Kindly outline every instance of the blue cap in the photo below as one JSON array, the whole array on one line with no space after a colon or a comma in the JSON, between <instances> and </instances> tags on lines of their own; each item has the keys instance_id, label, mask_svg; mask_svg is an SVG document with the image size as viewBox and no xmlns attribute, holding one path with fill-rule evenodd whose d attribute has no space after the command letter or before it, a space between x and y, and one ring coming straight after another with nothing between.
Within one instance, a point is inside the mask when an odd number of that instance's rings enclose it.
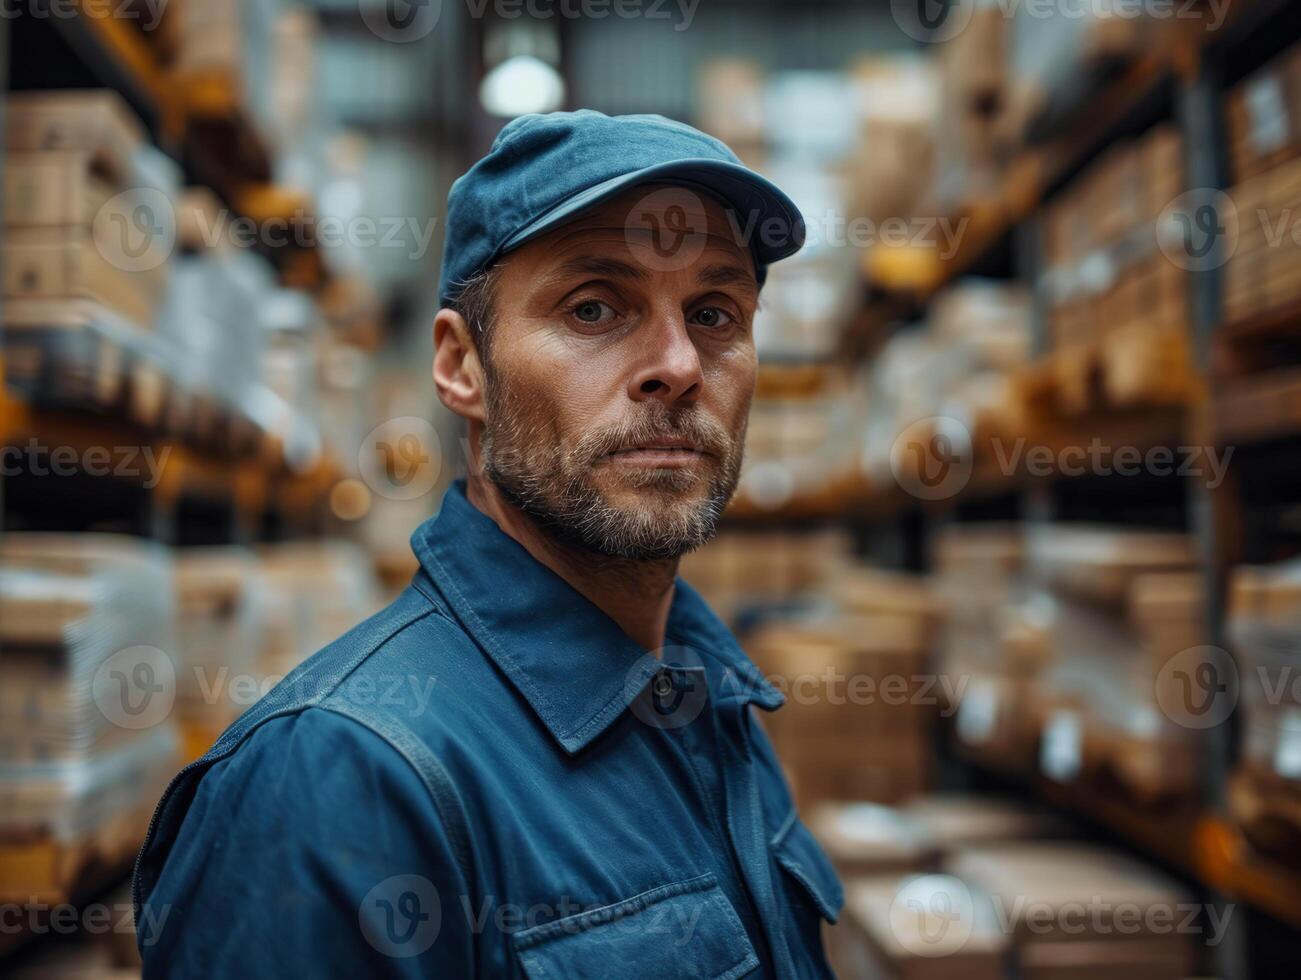
<instances>
[{"instance_id":1,"label":"blue cap","mask_svg":"<svg viewBox=\"0 0 1301 980\"><path fill-rule=\"evenodd\" d=\"M767 265L797 252L804 242L805 224L795 204L771 182L743 165L724 143L682 123L656 115L609 116L592 110L518 116L501 130L488 153L454 183L449 194L443 260L439 292L441 303L450 305L463 284L507 252L635 185L662 182L698 188L714 195L735 213L753 254L759 283L763 284Z\"/></svg>"}]
</instances>

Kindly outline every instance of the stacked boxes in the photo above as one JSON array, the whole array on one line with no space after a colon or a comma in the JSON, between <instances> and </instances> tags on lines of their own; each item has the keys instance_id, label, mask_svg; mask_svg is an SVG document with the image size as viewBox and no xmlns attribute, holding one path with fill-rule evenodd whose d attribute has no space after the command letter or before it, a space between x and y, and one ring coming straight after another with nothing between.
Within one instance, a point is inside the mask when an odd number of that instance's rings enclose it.
<instances>
[{"instance_id":1,"label":"stacked boxes","mask_svg":"<svg viewBox=\"0 0 1301 980\"><path fill-rule=\"evenodd\" d=\"M310 656L378 610L380 603L373 567L362 549L345 541L320 541L268 545L259 549L261 598L261 643L255 655L252 670L260 685L268 689Z\"/></svg>"},{"instance_id":2,"label":"stacked boxes","mask_svg":"<svg viewBox=\"0 0 1301 980\"><path fill-rule=\"evenodd\" d=\"M900 809L858 804L821 809L811 823L845 883L846 902L841 921L828 935L828 949L838 975L847 980L903 980L934 977L1033 978L1037 980L1083 980L1100 976L1182 979L1193 966L1194 952L1187 920L1195 908L1191 896L1161 874L1105 848L1067 841L1070 829L1052 818L1002 801L961 796L923 797Z\"/></svg>"},{"instance_id":3,"label":"stacked boxes","mask_svg":"<svg viewBox=\"0 0 1301 980\"><path fill-rule=\"evenodd\" d=\"M240 548L202 548L182 550L176 557L178 660L177 706L188 759L199 756L248 705L235 688L248 683L261 639L262 590L258 563L252 553Z\"/></svg>"},{"instance_id":4,"label":"stacked boxes","mask_svg":"<svg viewBox=\"0 0 1301 980\"><path fill-rule=\"evenodd\" d=\"M1103 776L1118 783L1137 802L1147 804L1195 799L1198 792L1195 728L1180 712L1178 689L1182 672L1198 668L1183 661L1198 659L1201 648L1200 610L1205 606L1201 579L1190 572L1196 561L1191 539L1182 534L1057 525L1038 530L1029 537L1028 557L1034 581L1051 603L1050 663L1035 675L1034 727L1039 731L1039 769L1050 778L1065 784L1082 783Z\"/></svg>"},{"instance_id":5,"label":"stacked boxes","mask_svg":"<svg viewBox=\"0 0 1301 980\"><path fill-rule=\"evenodd\" d=\"M851 68L858 123L848 168L852 175L847 204L850 217L866 220L865 229L884 230L891 219L905 219L913 216L932 186L935 151L935 120L938 109L938 74L931 59L915 56L894 56L863 59ZM883 233L863 241L863 261L871 266L875 250L897 246L908 249L913 240L898 241Z\"/></svg>"},{"instance_id":6,"label":"stacked boxes","mask_svg":"<svg viewBox=\"0 0 1301 980\"><path fill-rule=\"evenodd\" d=\"M1301 159L1293 158L1236 185L1229 193L1237 219L1238 237L1235 247L1224 267L1225 317L1230 324L1285 307L1301 298L1301 262L1301 243L1292 219L1301 202Z\"/></svg>"},{"instance_id":7,"label":"stacked boxes","mask_svg":"<svg viewBox=\"0 0 1301 980\"><path fill-rule=\"evenodd\" d=\"M110 92L67 92L12 94L7 101L7 143L5 165L4 291L7 323L12 328L59 315L49 301L93 301L138 329L150 329L165 286L172 240L170 202L176 184L173 166L145 144L143 129L118 96ZM31 301L46 301L44 306L34 306Z\"/></svg>"},{"instance_id":8,"label":"stacked boxes","mask_svg":"<svg viewBox=\"0 0 1301 980\"><path fill-rule=\"evenodd\" d=\"M323 135L316 97L320 86L317 53L321 39L316 13L304 5L285 5L245 0L169 0L165 13L162 32L169 42L159 55L202 119L228 119L237 114L247 121L255 139L237 151L249 154L259 169L267 169L274 183L311 197L321 184Z\"/></svg>"},{"instance_id":9,"label":"stacked boxes","mask_svg":"<svg viewBox=\"0 0 1301 980\"><path fill-rule=\"evenodd\" d=\"M1301 48L1293 48L1237 85L1226 96L1225 107L1229 136L1233 187L1230 192L1238 227L1238 239L1225 267L1225 317L1231 323L1295 302L1301 297L1301 277L1297 271L1301 249L1291 218L1301 200L1301 69Z\"/></svg>"},{"instance_id":10,"label":"stacked boxes","mask_svg":"<svg viewBox=\"0 0 1301 980\"><path fill-rule=\"evenodd\" d=\"M755 661L787 698L786 705L765 720L771 736L791 779L799 805L806 809L822 799L849 799L895 802L910 798L924 789L929 777L930 737L941 700L936 679L927 669L934 622L933 610L922 584L902 576L871 575L860 580L851 605L763 626L747 644Z\"/></svg>"},{"instance_id":11,"label":"stacked boxes","mask_svg":"<svg viewBox=\"0 0 1301 980\"><path fill-rule=\"evenodd\" d=\"M218 408L234 409L254 417L263 375L262 356L265 343L260 317L262 303L274 288L275 276L267 260L250 250L235 248L227 236L233 217L208 188L190 187L181 194L177 208L178 253L174 262L160 326L160 333L177 353L177 368L186 387L199 393L193 423L196 435L203 439L213 434Z\"/></svg>"},{"instance_id":12,"label":"stacked boxes","mask_svg":"<svg viewBox=\"0 0 1301 980\"><path fill-rule=\"evenodd\" d=\"M934 203L945 211L952 212L993 191L1011 148L1003 140L1003 132L998 122L1005 107L1008 77L1006 48L1010 22L998 3L984 0L964 8L972 20L939 47L940 98L935 131L936 163Z\"/></svg>"},{"instance_id":13,"label":"stacked boxes","mask_svg":"<svg viewBox=\"0 0 1301 980\"><path fill-rule=\"evenodd\" d=\"M1016 608L1026 592L1023 582L1024 542L1019 528L1005 525L955 526L945 528L937 538L934 557L936 592L945 606L939 650L940 671L950 677L967 679L956 711L954 731L960 745L986 759L1019 769L1032 763L1036 736L1030 723L1031 683L1047 655L1043 626L1034 622L1037 607ZM1018 614L1019 631L1026 635L1017 643L1008 642L1014 612Z\"/></svg>"},{"instance_id":14,"label":"stacked boxes","mask_svg":"<svg viewBox=\"0 0 1301 980\"><path fill-rule=\"evenodd\" d=\"M1040 811L998 798L956 794L925 794L900 807L868 803L824 804L810 815L810 825L843 880L884 873L939 871L956 852L967 845L1018 840L1036 840L1069 836L1070 827Z\"/></svg>"},{"instance_id":15,"label":"stacked boxes","mask_svg":"<svg viewBox=\"0 0 1301 980\"><path fill-rule=\"evenodd\" d=\"M169 563L163 550L127 539L93 535L71 536L8 534L0 548L0 898L21 902L65 900L88 867L118 867L134 853L154 802L177 763L178 742L171 714L175 692L175 666L169 655L174 617Z\"/></svg>"},{"instance_id":16,"label":"stacked boxes","mask_svg":"<svg viewBox=\"0 0 1301 980\"><path fill-rule=\"evenodd\" d=\"M953 731L960 747L991 765L1022 771L1037 770L1059 783L1084 785L1103 777L1141 804L1190 801L1197 795L1196 720L1181 712L1183 674L1203 668L1202 610L1206 599L1190 539L1180 534L1060 525L1037 529L1025 537L1013 527L954 527L938 538L936 588L947 606L941 651L943 673L966 678Z\"/></svg>"},{"instance_id":17,"label":"stacked boxes","mask_svg":"<svg viewBox=\"0 0 1301 980\"><path fill-rule=\"evenodd\" d=\"M1055 346L1068 347L1093 342L1139 323L1177 329L1186 325L1183 272L1157 249L1156 221L1182 191L1182 147L1176 128L1162 124L1135 142L1115 146L1048 204L1045 210L1045 249L1049 267L1050 331Z\"/></svg>"},{"instance_id":18,"label":"stacked boxes","mask_svg":"<svg viewBox=\"0 0 1301 980\"><path fill-rule=\"evenodd\" d=\"M696 121L698 127L726 143L743 160L753 166L761 162L764 151L764 69L754 60L731 58L717 58L710 61L697 78Z\"/></svg>"},{"instance_id":19,"label":"stacked boxes","mask_svg":"<svg viewBox=\"0 0 1301 980\"><path fill-rule=\"evenodd\" d=\"M752 403L747 429L743 470L738 487L739 499L762 510L777 510L794 498L832 485L845 468L851 468L852 447L844 443L851 438L853 419L841 419L848 394L847 378L828 372L812 376L807 383L786 391L764 392L762 376L757 396Z\"/></svg>"},{"instance_id":20,"label":"stacked boxes","mask_svg":"<svg viewBox=\"0 0 1301 980\"><path fill-rule=\"evenodd\" d=\"M919 328L894 334L867 369L862 464L870 479L884 486L896 485L917 462L915 454L909 459L909 448L926 443L915 427L933 422L953 430L942 434L956 453L969 453L974 443L985 436L1022 434L1025 430L1023 399L1015 380L1016 371L1027 362L1030 351L1030 313L1028 297L1023 289L991 280L965 279L937 296L929 320Z\"/></svg>"},{"instance_id":21,"label":"stacked boxes","mask_svg":"<svg viewBox=\"0 0 1301 980\"><path fill-rule=\"evenodd\" d=\"M1235 571L1230 587L1229 630L1237 660L1242 716L1241 756L1230 794L1231 809L1250 839L1260 850L1295 865L1301 840L1301 687L1295 679L1301 667L1301 564L1293 561L1273 566L1242 567Z\"/></svg>"},{"instance_id":22,"label":"stacked boxes","mask_svg":"<svg viewBox=\"0 0 1301 980\"><path fill-rule=\"evenodd\" d=\"M1193 966L1192 939L1182 924L1194 906L1192 896L1163 875L1103 848L1076 843L1018 842L967 846L948 862L948 869L975 893L990 896L1001 924L1011 939L1017 976L1029 980L1079 980L1101 976L1125 980L1182 980Z\"/></svg>"},{"instance_id":23,"label":"stacked boxes","mask_svg":"<svg viewBox=\"0 0 1301 980\"><path fill-rule=\"evenodd\" d=\"M1224 109L1228 133L1230 163L1233 179L1242 182L1272 170L1301 153L1301 48L1293 47L1226 93Z\"/></svg>"},{"instance_id":24,"label":"stacked boxes","mask_svg":"<svg viewBox=\"0 0 1301 980\"><path fill-rule=\"evenodd\" d=\"M838 976L847 980L946 980L957 976L967 980L1003 980L1007 975L1009 938L1000 927L998 911L988 895L951 875L904 875L880 874L854 880L847 885L843 921L829 950Z\"/></svg>"},{"instance_id":25,"label":"stacked boxes","mask_svg":"<svg viewBox=\"0 0 1301 980\"><path fill-rule=\"evenodd\" d=\"M1072 412L1088 409L1096 395L1091 389L1091 373L1096 356L1104 403L1114 406L1179 403L1188 396L1193 371L1188 326L1186 263L1176 237L1183 233L1182 221L1193 217L1170 210L1182 191L1182 144L1173 125L1160 125L1133 143L1115 146L1045 208L1046 255L1049 268L1044 279L1051 343L1059 352L1084 357L1063 358L1062 408Z\"/></svg>"},{"instance_id":26,"label":"stacked boxes","mask_svg":"<svg viewBox=\"0 0 1301 980\"><path fill-rule=\"evenodd\" d=\"M850 548L849 536L842 528L821 531L725 530L703 548L682 558L680 573L722 617L728 620L754 606L771 606L789 602L828 583L846 563Z\"/></svg>"}]
</instances>

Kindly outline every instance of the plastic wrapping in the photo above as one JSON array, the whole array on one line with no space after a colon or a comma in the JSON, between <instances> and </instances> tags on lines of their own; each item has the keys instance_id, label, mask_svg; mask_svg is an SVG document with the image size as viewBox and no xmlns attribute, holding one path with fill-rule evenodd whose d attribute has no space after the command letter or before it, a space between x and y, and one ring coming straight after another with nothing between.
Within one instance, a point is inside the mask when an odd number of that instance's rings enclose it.
<instances>
[{"instance_id":1,"label":"plastic wrapping","mask_svg":"<svg viewBox=\"0 0 1301 980\"><path fill-rule=\"evenodd\" d=\"M1060 592L1100 603L1122 605L1127 602L1136 578L1144 573L1189 570L1197 563L1192 536L1175 532L1141 531L1100 526L1058 525L1031 528L1028 534L1028 559L1037 577Z\"/></svg>"},{"instance_id":2,"label":"plastic wrapping","mask_svg":"<svg viewBox=\"0 0 1301 980\"><path fill-rule=\"evenodd\" d=\"M1030 349L1030 311L1028 296L1023 290L973 278L947 290L936 299L930 320L921 328L896 333L874 360L865 384L867 390L866 425L862 439L862 469L872 479L890 486L896 468L907 461L900 459L900 437L924 420L939 417L949 438L960 450L981 434L1023 431L1021 402L1011 373L1026 362Z\"/></svg>"},{"instance_id":3,"label":"plastic wrapping","mask_svg":"<svg viewBox=\"0 0 1301 980\"><path fill-rule=\"evenodd\" d=\"M0 834L72 840L92 832L128 812L150 804L177 764L177 736L171 710L174 697L172 570L165 549L148 543L105 535L8 534L0 545Z\"/></svg>"},{"instance_id":4,"label":"plastic wrapping","mask_svg":"<svg viewBox=\"0 0 1301 980\"><path fill-rule=\"evenodd\" d=\"M243 692L246 678L250 675L261 643L265 601L260 566L254 554L243 548L190 548L179 553L176 562L177 591L180 614L178 630L179 665L177 687L178 708L181 721L204 732L208 737L215 736L249 706Z\"/></svg>"},{"instance_id":5,"label":"plastic wrapping","mask_svg":"<svg viewBox=\"0 0 1301 980\"><path fill-rule=\"evenodd\" d=\"M1241 706L1245 717L1242 742L1243 762L1254 771L1301 788L1301 561L1296 560L1275 566L1240 569L1235 576L1232 589L1229 634L1238 662Z\"/></svg>"},{"instance_id":6,"label":"plastic wrapping","mask_svg":"<svg viewBox=\"0 0 1301 980\"><path fill-rule=\"evenodd\" d=\"M380 594L373 567L364 551L345 541L270 545L258 550L264 594L262 642L252 668L263 684L270 686L317 650L336 639L380 608Z\"/></svg>"}]
</instances>

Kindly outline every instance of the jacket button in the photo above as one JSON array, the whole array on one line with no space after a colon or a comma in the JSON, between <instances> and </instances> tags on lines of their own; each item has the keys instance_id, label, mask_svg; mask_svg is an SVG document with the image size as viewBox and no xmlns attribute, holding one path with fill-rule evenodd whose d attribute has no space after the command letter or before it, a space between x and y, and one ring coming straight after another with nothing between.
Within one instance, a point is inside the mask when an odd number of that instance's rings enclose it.
<instances>
[{"instance_id":1,"label":"jacket button","mask_svg":"<svg viewBox=\"0 0 1301 980\"><path fill-rule=\"evenodd\" d=\"M674 692L674 685L671 677L667 671L662 671L655 676L652 685L652 690L655 696L661 698L665 698Z\"/></svg>"}]
</instances>

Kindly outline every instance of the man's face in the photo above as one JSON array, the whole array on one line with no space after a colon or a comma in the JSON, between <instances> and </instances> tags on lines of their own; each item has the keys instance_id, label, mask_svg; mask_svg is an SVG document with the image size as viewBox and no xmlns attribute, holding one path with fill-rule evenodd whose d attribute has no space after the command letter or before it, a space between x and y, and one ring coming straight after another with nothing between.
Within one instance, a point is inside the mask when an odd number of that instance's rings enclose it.
<instances>
[{"instance_id":1,"label":"man's face","mask_svg":"<svg viewBox=\"0 0 1301 980\"><path fill-rule=\"evenodd\" d=\"M638 187L508 254L495 288L494 317L485 353L486 405L482 450L485 473L504 495L564 542L604 555L642 560L677 557L708 541L736 487L757 368L752 326L759 293L752 260L721 205L708 196L677 187Z\"/></svg>"}]
</instances>

